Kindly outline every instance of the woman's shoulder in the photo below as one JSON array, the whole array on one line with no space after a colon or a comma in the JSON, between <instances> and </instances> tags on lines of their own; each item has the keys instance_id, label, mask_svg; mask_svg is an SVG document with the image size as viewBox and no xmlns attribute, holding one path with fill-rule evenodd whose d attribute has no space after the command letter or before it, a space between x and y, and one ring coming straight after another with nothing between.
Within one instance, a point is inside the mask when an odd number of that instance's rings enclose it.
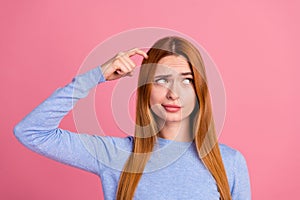
<instances>
[{"instance_id":1,"label":"woman's shoulder","mask_svg":"<svg viewBox=\"0 0 300 200\"><path fill-rule=\"evenodd\" d=\"M248 169L245 157L244 156L240 151L229 146L224 144L219 144L220 149L223 161L231 191L232 196L233 194L233 199L237 198L238 196L238 199L251 199L251 195L250 182Z\"/></svg>"},{"instance_id":2,"label":"woman's shoulder","mask_svg":"<svg viewBox=\"0 0 300 200\"><path fill-rule=\"evenodd\" d=\"M246 159L244 157L240 150L234 148L225 144L221 143L219 143L220 150L223 161L224 162L229 164L229 163L233 164L237 164L237 162L240 162Z\"/></svg>"},{"instance_id":3,"label":"woman's shoulder","mask_svg":"<svg viewBox=\"0 0 300 200\"><path fill-rule=\"evenodd\" d=\"M219 142L219 146L221 154L223 158L228 157L232 158L236 156L236 154L240 153L239 152L238 150L226 144L220 143Z\"/></svg>"},{"instance_id":4,"label":"woman's shoulder","mask_svg":"<svg viewBox=\"0 0 300 200\"><path fill-rule=\"evenodd\" d=\"M120 137L108 136L106 137L110 138L111 142L115 144L115 145L120 147L129 148L131 149L133 144L134 138L133 136Z\"/></svg>"},{"instance_id":5,"label":"woman's shoulder","mask_svg":"<svg viewBox=\"0 0 300 200\"><path fill-rule=\"evenodd\" d=\"M111 136L107 136L83 134L78 134L79 137L82 143L86 149L90 152L104 152L112 154L118 154L121 152L130 152L132 151L133 141L133 137L131 136L123 137Z\"/></svg>"},{"instance_id":6,"label":"woman's shoulder","mask_svg":"<svg viewBox=\"0 0 300 200\"><path fill-rule=\"evenodd\" d=\"M114 136L100 136L99 138L102 140L106 140L106 143L109 143L110 146L111 144L114 148L115 149L131 152L132 150L133 144L133 140L134 140L133 136L120 137Z\"/></svg>"},{"instance_id":7,"label":"woman's shoulder","mask_svg":"<svg viewBox=\"0 0 300 200\"><path fill-rule=\"evenodd\" d=\"M225 144L219 144L221 154L225 169L226 169L226 172L229 177L229 180L234 178L232 177L230 177L237 173L242 173L242 171L247 171L247 165L246 160L244 156L241 152L240 150L236 149Z\"/></svg>"}]
</instances>

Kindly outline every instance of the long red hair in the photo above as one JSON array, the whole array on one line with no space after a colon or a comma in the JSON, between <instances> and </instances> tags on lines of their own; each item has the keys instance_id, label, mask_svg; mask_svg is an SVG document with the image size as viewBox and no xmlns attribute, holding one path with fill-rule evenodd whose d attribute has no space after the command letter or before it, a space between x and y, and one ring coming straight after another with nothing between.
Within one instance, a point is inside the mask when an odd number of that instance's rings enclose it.
<instances>
[{"instance_id":1,"label":"long red hair","mask_svg":"<svg viewBox=\"0 0 300 200\"><path fill-rule=\"evenodd\" d=\"M140 70L137 93L136 116L136 125L132 152L125 164L119 180L117 191L117 200L132 199L143 172L152 152L157 139L158 128L155 119L155 117L151 110L149 101L151 92L151 83L159 60L164 57L170 55L180 55L186 58L191 68L194 78L194 87L198 103L191 115L191 122L193 126L194 142L195 142L199 158L205 165L215 179L221 200L231 200L230 190L218 143L212 112L212 106L211 104L204 63L200 54L196 47L186 40L176 36L162 38L151 47L147 53L149 57L143 60Z\"/></svg>"}]
</instances>

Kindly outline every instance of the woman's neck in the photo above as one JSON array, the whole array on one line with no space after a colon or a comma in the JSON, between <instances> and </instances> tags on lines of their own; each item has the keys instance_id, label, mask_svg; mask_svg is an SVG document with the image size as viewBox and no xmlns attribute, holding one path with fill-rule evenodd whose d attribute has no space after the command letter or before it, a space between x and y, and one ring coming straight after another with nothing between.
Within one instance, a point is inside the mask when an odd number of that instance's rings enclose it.
<instances>
[{"instance_id":1,"label":"woman's neck","mask_svg":"<svg viewBox=\"0 0 300 200\"><path fill-rule=\"evenodd\" d=\"M183 142L189 142L193 140L193 137L188 117L186 120L183 120L179 122L165 122L165 124L158 123L160 130L158 134L158 136L165 139L178 141Z\"/></svg>"}]
</instances>

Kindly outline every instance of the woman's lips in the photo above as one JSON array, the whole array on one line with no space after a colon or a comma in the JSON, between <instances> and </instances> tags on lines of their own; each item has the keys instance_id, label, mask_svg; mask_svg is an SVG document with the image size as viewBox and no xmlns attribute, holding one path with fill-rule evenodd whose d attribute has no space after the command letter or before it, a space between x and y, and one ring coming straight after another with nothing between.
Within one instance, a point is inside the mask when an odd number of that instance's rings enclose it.
<instances>
[{"instance_id":1,"label":"woman's lips","mask_svg":"<svg viewBox=\"0 0 300 200\"><path fill-rule=\"evenodd\" d=\"M180 106L167 104L166 105L162 105L166 111L171 112L177 112L182 108Z\"/></svg>"}]
</instances>

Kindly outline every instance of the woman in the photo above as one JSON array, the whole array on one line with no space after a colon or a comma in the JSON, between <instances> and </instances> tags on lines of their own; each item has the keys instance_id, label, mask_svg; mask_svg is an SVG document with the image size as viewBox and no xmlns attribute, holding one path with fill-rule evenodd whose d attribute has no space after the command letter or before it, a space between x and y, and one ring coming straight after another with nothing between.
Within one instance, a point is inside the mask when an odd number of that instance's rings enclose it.
<instances>
[{"instance_id":1,"label":"woman","mask_svg":"<svg viewBox=\"0 0 300 200\"><path fill-rule=\"evenodd\" d=\"M14 129L15 136L26 146L36 152L64 163L95 173L101 178L105 199L234 199L246 200L251 198L248 171L245 160L241 153L223 144L218 144L205 72L205 68L199 51L188 41L176 36L159 39L146 53L136 48L125 52L121 52L102 65L74 78L71 83L57 90L47 99L22 120ZM91 88L98 84L131 75L136 66L130 57L137 54L144 57L140 70L137 94L136 117L136 125L134 137L130 136L123 138L82 134L77 134L58 128L60 121L73 107L73 103L86 96Z\"/></svg>"}]
</instances>

